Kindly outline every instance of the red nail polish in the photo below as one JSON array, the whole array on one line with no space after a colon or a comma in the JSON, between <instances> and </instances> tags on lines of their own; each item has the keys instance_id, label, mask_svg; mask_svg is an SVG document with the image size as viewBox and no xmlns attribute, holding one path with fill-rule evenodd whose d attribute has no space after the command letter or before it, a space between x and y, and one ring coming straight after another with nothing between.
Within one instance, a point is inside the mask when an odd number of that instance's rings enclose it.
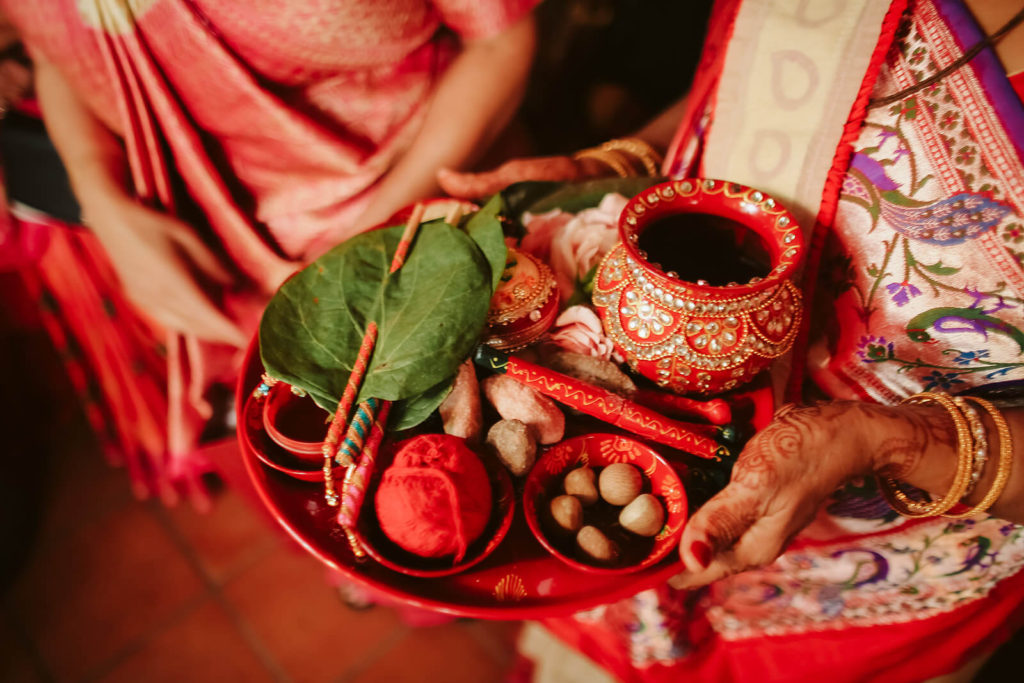
<instances>
[{"instance_id":1,"label":"red nail polish","mask_svg":"<svg viewBox=\"0 0 1024 683\"><path fill-rule=\"evenodd\" d=\"M710 546L706 543L702 541L694 541L691 546L690 551L702 568L706 568L710 564L712 552Z\"/></svg>"}]
</instances>

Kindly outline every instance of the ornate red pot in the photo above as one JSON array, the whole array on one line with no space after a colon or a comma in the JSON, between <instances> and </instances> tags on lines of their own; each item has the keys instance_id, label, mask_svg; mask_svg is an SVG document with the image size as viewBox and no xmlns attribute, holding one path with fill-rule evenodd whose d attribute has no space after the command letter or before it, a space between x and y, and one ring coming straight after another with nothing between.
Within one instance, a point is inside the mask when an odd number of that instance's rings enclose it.
<instances>
[{"instance_id":1,"label":"ornate red pot","mask_svg":"<svg viewBox=\"0 0 1024 683\"><path fill-rule=\"evenodd\" d=\"M499 285L492 298L487 318L488 327L483 342L497 349L511 352L522 348L535 341L552 326L558 314L560 297L557 282L551 269L537 257L509 246L505 270Z\"/></svg>"},{"instance_id":2,"label":"ornate red pot","mask_svg":"<svg viewBox=\"0 0 1024 683\"><path fill-rule=\"evenodd\" d=\"M799 327L802 309L800 293L790 280L803 254L803 238L794 217L774 199L760 191L734 183L711 179L689 179L666 182L649 188L631 200L621 214L619 226L620 242L604 257L595 277L593 300L606 332L635 371L678 393L712 394L729 390L751 380L772 361L788 351ZM671 254L648 254L643 251L645 231L661 219L682 214L697 214L725 219L734 233L736 246L756 236L766 259L763 275L719 285L694 277L692 282L682 279L674 272L665 272L656 261L670 262ZM681 231L669 236L682 251L692 247L686 222L666 227L664 221L659 229ZM700 234L692 232L693 248L705 259L739 259L740 247L724 249L712 254L701 254L696 244Z\"/></svg>"}]
</instances>

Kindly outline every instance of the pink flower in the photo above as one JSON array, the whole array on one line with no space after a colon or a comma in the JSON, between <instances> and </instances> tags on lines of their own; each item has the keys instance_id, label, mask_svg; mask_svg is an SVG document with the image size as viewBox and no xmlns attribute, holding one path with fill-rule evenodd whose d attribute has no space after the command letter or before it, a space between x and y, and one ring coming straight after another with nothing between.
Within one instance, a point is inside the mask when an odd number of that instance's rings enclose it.
<instances>
[{"instance_id":1,"label":"pink flower","mask_svg":"<svg viewBox=\"0 0 1024 683\"><path fill-rule=\"evenodd\" d=\"M596 313L589 306L577 305L568 308L559 315L549 333L549 341L564 350L585 354L606 360L613 359L619 362L624 361L615 350L612 341L604 335L601 322Z\"/></svg>"},{"instance_id":2,"label":"pink flower","mask_svg":"<svg viewBox=\"0 0 1024 683\"><path fill-rule=\"evenodd\" d=\"M542 214L536 214L524 213L522 223L528 233L522 240L519 246L521 250L534 256L549 264L550 258L551 243L556 232L560 230L573 218L572 214L556 209Z\"/></svg>"},{"instance_id":3,"label":"pink flower","mask_svg":"<svg viewBox=\"0 0 1024 683\"><path fill-rule=\"evenodd\" d=\"M522 247L526 251L545 260L552 267L564 301L570 298L577 282L582 280L618 241L618 218L628 200L619 194L610 194L605 196L596 208L583 210L574 216L558 210L534 216L526 213L522 222L530 234L523 240Z\"/></svg>"}]
</instances>

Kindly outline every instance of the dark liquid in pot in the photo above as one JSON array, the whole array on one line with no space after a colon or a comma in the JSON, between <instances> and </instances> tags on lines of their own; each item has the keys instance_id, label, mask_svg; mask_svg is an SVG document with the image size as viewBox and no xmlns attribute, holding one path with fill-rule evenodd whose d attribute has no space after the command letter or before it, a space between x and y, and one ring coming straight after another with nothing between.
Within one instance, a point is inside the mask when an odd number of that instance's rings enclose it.
<instances>
[{"instance_id":1,"label":"dark liquid in pot","mask_svg":"<svg viewBox=\"0 0 1024 683\"><path fill-rule=\"evenodd\" d=\"M722 286L732 283L744 284L754 277L766 277L770 271L770 257L760 237L755 232L728 218L700 213L688 213L663 217L651 223L639 236L638 248L647 253L647 261L659 265L663 272L675 272L680 279L691 282L702 280L713 286Z\"/></svg>"},{"instance_id":2,"label":"dark liquid in pot","mask_svg":"<svg viewBox=\"0 0 1024 683\"><path fill-rule=\"evenodd\" d=\"M317 406L311 398L290 397L281 407L276 417L274 425L280 433L289 438L302 441L316 442L324 439L327 431L329 414Z\"/></svg>"}]
</instances>

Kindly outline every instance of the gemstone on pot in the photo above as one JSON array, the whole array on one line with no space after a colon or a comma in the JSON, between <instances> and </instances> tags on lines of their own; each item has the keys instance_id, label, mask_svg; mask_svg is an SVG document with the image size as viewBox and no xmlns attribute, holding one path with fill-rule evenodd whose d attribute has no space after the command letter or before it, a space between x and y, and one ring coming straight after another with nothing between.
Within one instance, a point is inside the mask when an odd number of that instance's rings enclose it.
<instances>
[{"instance_id":1,"label":"gemstone on pot","mask_svg":"<svg viewBox=\"0 0 1024 683\"><path fill-rule=\"evenodd\" d=\"M725 343L730 345L736 342L736 334L728 330L723 333L722 338Z\"/></svg>"},{"instance_id":2,"label":"gemstone on pot","mask_svg":"<svg viewBox=\"0 0 1024 683\"><path fill-rule=\"evenodd\" d=\"M770 208L774 208L776 204L776 203L773 198L768 198L765 203L766 207Z\"/></svg>"},{"instance_id":3,"label":"gemstone on pot","mask_svg":"<svg viewBox=\"0 0 1024 683\"><path fill-rule=\"evenodd\" d=\"M791 243L795 240L796 236L795 233L791 232L791 233L786 234L784 238L783 237L783 242L787 244Z\"/></svg>"},{"instance_id":4,"label":"gemstone on pot","mask_svg":"<svg viewBox=\"0 0 1024 683\"><path fill-rule=\"evenodd\" d=\"M709 180L705 180L704 185L706 189L710 190L715 188L716 184L714 180L708 179Z\"/></svg>"},{"instance_id":5,"label":"gemstone on pot","mask_svg":"<svg viewBox=\"0 0 1024 683\"><path fill-rule=\"evenodd\" d=\"M788 217L786 216L781 216L778 220L778 225L785 227L785 226L789 225L790 221Z\"/></svg>"},{"instance_id":6,"label":"gemstone on pot","mask_svg":"<svg viewBox=\"0 0 1024 683\"><path fill-rule=\"evenodd\" d=\"M698 279L696 282L697 285L702 286L706 286L709 284L708 281L702 279Z\"/></svg>"},{"instance_id":7,"label":"gemstone on pot","mask_svg":"<svg viewBox=\"0 0 1024 683\"><path fill-rule=\"evenodd\" d=\"M623 306L620 310L621 314L625 316L632 316L636 315L636 309L631 306Z\"/></svg>"},{"instance_id":8,"label":"gemstone on pot","mask_svg":"<svg viewBox=\"0 0 1024 683\"><path fill-rule=\"evenodd\" d=\"M763 194L759 191L755 191L750 194L751 199L755 202L760 202L763 198Z\"/></svg>"},{"instance_id":9,"label":"gemstone on pot","mask_svg":"<svg viewBox=\"0 0 1024 683\"><path fill-rule=\"evenodd\" d=\"M713 353L717 353L722 350L722 346L721 342L717 339L712 339L708 344L708 349Z\"/></svg>"},{"instance_id":10,"label":"gemstone on pot","mask_svg":"<svg viewBox=\"0 0 1024 683\"><path fill-rule=\"evenodd\" d=\"M714 335L718 334L721 329L720 324L716 321L711 321L706 324L706 329L708 333Z\"/></svg>"},{"instance_id":11,"label":"gemstone on pot","mask_svg":"<svg viewBox=\"0 0 1024 683\"><path fill-rule=\"evenodd\" d=\"M733 316L728 316L723 321L724 326L730 328L734 328L738 327L739 323L738 319Z\"/></svg>"},{"instance_id":12,"label":"gemstone on pot","mask_svg":"<svg viewBox=\"0 0 1024 683\"><path fill-rule=\"evenodd\" d=\"M627 322L627 329L631 331L637 331L640 326L640 319L636 317L631 317Z\"/></svg>"},{"instance_id":13,"label":"gemstone on pot","mask_svg":"<svg viewBox=\"0 0 1024 683\"><path fill-rule=\"evenodd\" d=\"M697 348L704 348L708 343L708 339L706 335L700 335L693 339L693 345Z\"/></svg>"},{"instance_id":14,"label":"gemstone on pot","mask_svg":"<svg viewBox=\"0 0 1024 683\"><path fill-rule=\"evenodd\" d=\"M687 324L686 329L686 333L689 335L693 335L698 333L702 331L703 325L699 322L695 321Z\"/></svg>"}]
</instances>

